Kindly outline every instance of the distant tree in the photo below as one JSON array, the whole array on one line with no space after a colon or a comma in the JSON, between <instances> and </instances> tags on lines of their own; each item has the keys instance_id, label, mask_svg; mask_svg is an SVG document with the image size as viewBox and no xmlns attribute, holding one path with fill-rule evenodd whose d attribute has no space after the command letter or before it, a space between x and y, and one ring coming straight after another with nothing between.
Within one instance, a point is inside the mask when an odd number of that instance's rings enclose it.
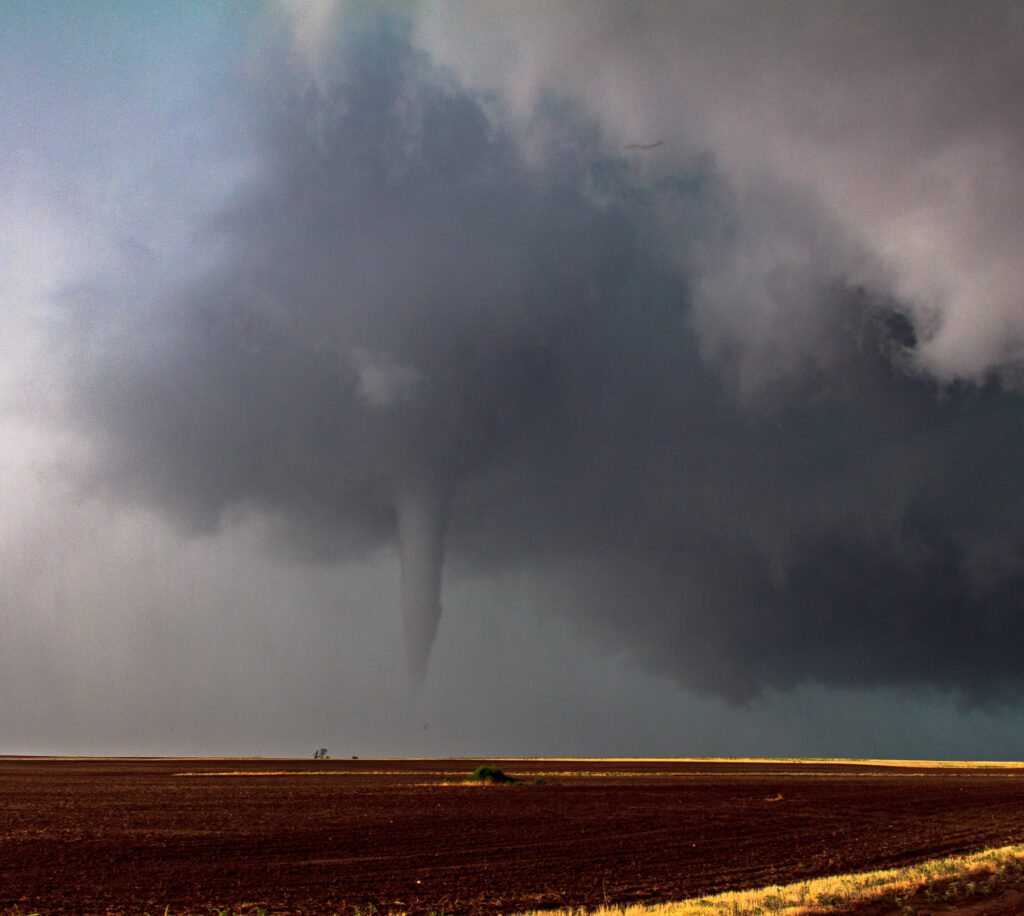
<instances>
[{"instance_id":1,"label":"distant tree","mask_svg":"<svg viewBox=\"0 0 1024 916\"><path fill-rule=\"evenodd\" d=\"M315 751L314 755L314 759L329 759L329 754L327 748L322 747Z\"/></svg>"}]
</instances>

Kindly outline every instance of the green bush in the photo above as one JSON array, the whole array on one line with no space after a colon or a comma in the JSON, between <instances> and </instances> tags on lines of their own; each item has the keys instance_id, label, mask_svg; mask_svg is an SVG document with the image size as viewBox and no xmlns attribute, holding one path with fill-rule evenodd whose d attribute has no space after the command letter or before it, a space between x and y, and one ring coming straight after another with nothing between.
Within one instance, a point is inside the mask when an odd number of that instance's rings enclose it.
<instances>
[{"instance_id":1,"label":"green bush","mask_svg":"<svg viewBox=\"0 0 1024 916\"><path fill-rule=\"evenodd\" d=\"M519 781L505 774L501 769L487 765L481 765L476 768L468 778L469 781L484 782L495 784L515 784Z\"/></svg>"}]
</instances>

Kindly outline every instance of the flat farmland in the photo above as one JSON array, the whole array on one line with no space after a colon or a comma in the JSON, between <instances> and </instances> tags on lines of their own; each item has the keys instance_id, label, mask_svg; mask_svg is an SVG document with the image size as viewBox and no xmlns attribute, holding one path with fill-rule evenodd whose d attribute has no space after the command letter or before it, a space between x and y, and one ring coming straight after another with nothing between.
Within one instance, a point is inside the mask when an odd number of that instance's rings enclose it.
<instances>
[{"instance_id":1,"label":"flat farmland","mask_svg":"<svg viewBox=\"0 0 1024 916\"><path fill-rule=\"evenodd\" d=\"M212 907L300 914L348 913L374 906L382 912L495 914L548 906L660 901L913 862L929 857L1024 841L1024 767L889 765L871 762L640 760L298 760L0 758L0 913L209 913ZM521 786L452 785L483 761L525 781Z\"/></svg>"}]
</instances>

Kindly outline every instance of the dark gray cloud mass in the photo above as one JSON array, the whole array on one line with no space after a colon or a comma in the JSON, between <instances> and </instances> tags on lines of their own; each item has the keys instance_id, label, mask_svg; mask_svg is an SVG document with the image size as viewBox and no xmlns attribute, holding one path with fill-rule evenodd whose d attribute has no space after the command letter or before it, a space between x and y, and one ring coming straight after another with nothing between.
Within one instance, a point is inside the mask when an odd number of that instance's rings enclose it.
<instances>
[{"instance_id":1,"label":"dark gray cloud mass","mask_svg":"<svg viewBox=\"0 0 1024 916\"><path fill-rule=\"evenodd\" d=\"M537 574L550 609L691 688L737 698L809 681L836 686L932 684L978 701L1015 696L1024 684L1017 648L1024 643L1024 495L1024 405L1005 373L950 382L925 373L915 355L930 332L919 303L909 303L856 239L811 196L771 182L740 193L712 154L700 150L661 170L608 136L582 102L546 90L522 120L495 94L474 90L416 46L402 17L374 13L346 33L340 65L316 81L289 62L288 53L263 51L239 105L248 106L257 173L204 228L213 265L168 286L138 256L130 283L98 280L65 294L68 414L95 444L92 485L158 507L190 531L214 531L242 512L267 517L276 547L299 562L336 562L399 541L412 678L422 679L447 576L523 567ZM728 328L746 313L709 318L708 302L749 289L749 253L765 240L810 254L778 258L758 274L758 289L792 305L778 317L790 347L764 352Z\"/></svg>"}]
</instances>

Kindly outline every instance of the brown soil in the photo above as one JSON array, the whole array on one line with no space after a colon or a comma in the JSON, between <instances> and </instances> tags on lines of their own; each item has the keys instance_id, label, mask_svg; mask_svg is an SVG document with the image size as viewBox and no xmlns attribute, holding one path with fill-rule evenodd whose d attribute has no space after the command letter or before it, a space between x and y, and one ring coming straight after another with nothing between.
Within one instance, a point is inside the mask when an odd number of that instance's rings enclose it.
<instances>
[{"instance_id":1,"label":"brown soil","mask_svg":"<svg viewBox=\"0 0 1024 916\"><path fill-rule=\"evenodd\" d=\"M483 761L79 760L0 759L0 913L82 914L131 913L210 913L212 907L294 914L350 914L365 910L494 914L545 906L664 901L825 875L878 868L1024 840L1024 770L897 768L855 764L557 761L488 761L526 782L520 786L464 786L456 783Z\"/></svg>"}]
</instances>

